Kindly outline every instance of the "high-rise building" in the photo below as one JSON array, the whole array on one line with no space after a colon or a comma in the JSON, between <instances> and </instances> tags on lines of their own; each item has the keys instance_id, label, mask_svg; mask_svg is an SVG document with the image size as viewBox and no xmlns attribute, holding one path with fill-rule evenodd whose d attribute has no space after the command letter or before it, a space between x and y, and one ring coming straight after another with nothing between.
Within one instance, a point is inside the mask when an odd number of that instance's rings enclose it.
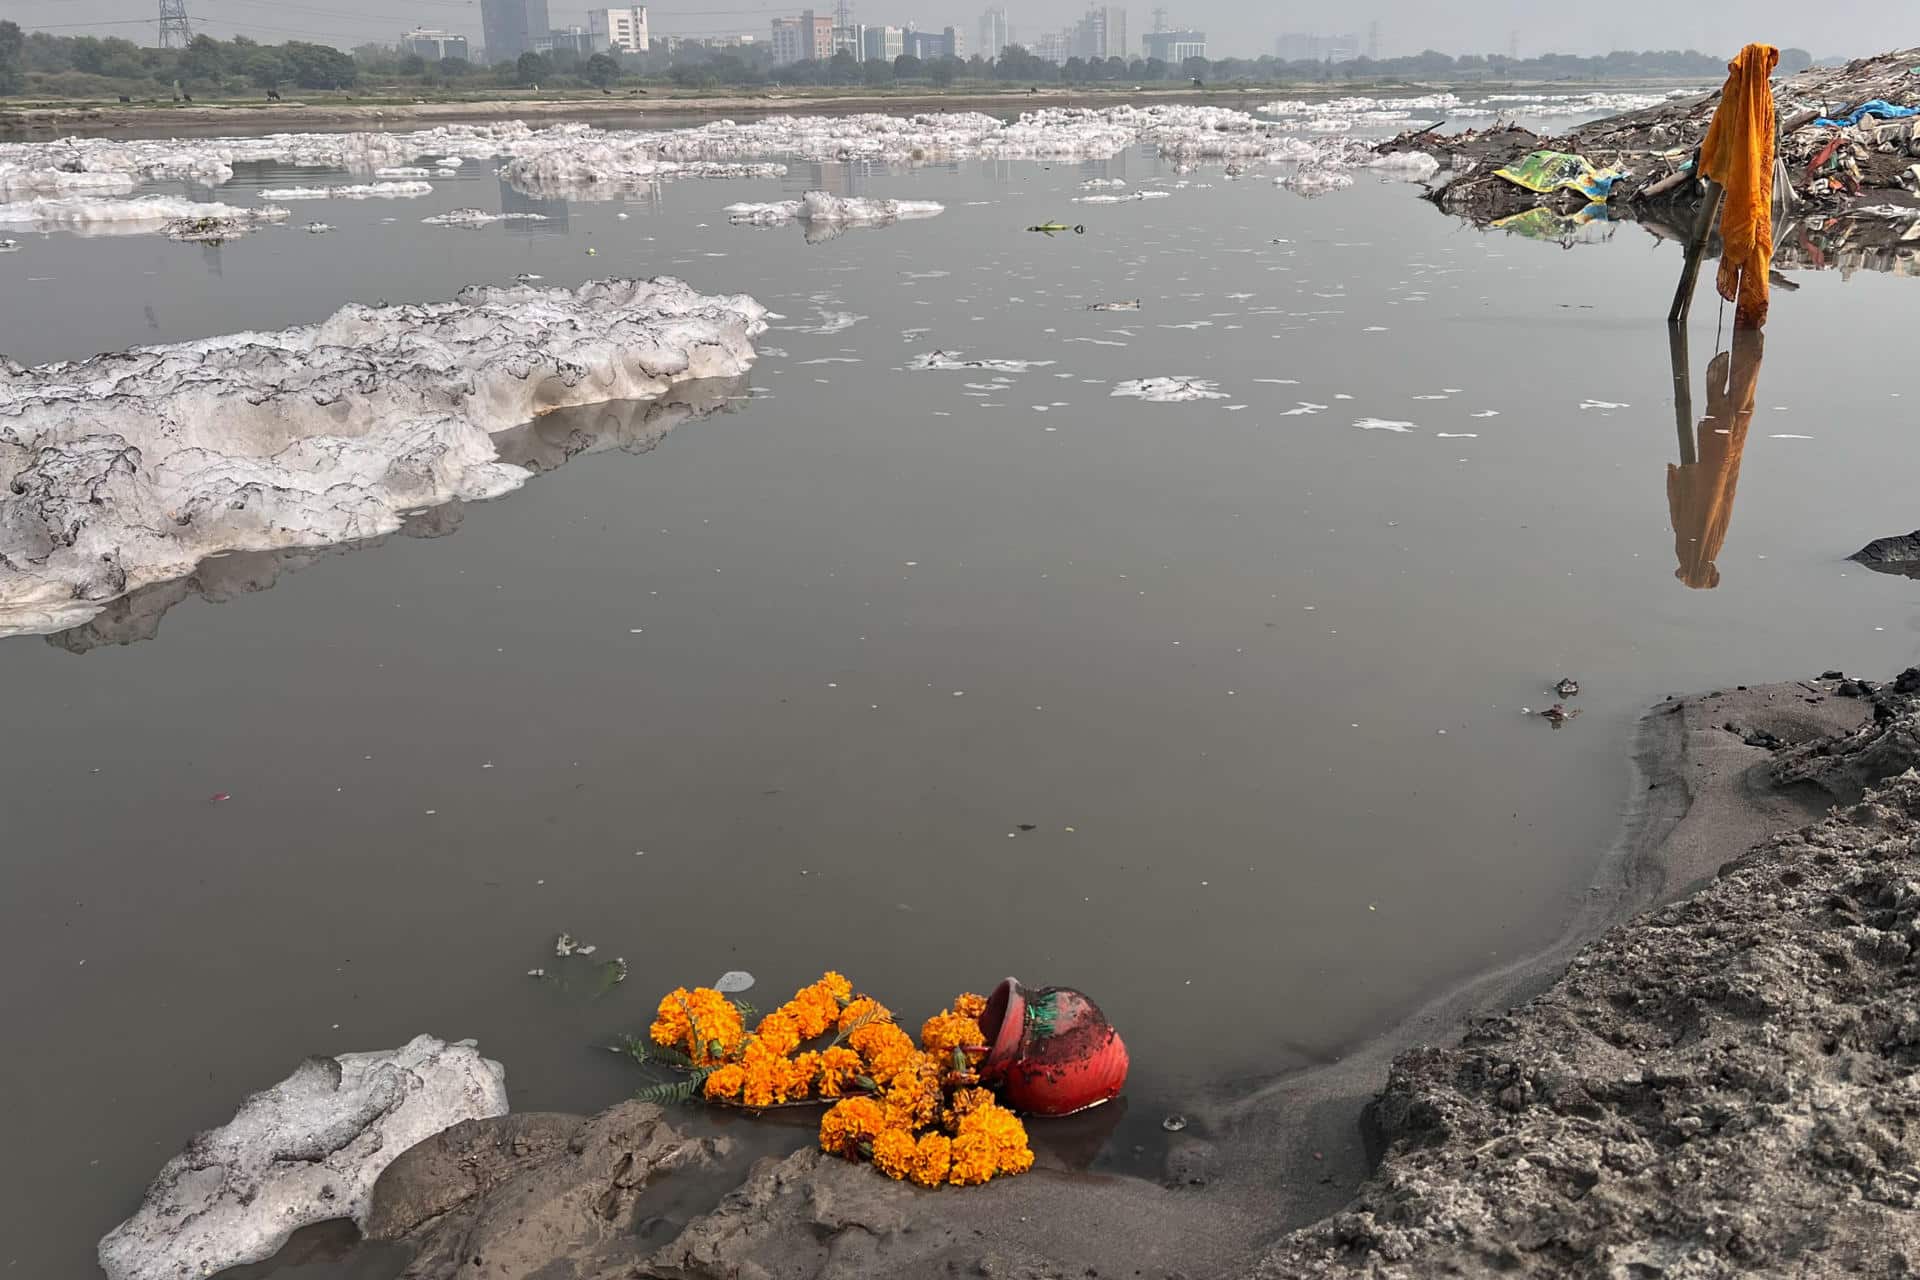
<instances>
[{"instance_id":1,"label":"high-rise building","mask_svg":"<svg viewBox=\"0 0 1920 1280\"><path fill-rule=\"evenodd\" d=\"M902 28L889 26L865 26L863 30L864 62L892 62L905 53L905 33Z\"/></svg>"},{"instance_id":2,"label":"high-rise building","mask_svg":"<svg viewBox=\"0 0 1920 1280\"><path fill-rule=\"evenodd\" d=\"M1073 34L1071 30L1043 33L1035 42L1032 51L1037 57L1057 65L1064 64L1069 58Z\"/></svg>"},{"instance_id":3,"label":"high-rise building","mask_svg":"<svg viewBox=\"0 0 1920 1280\"><path fill-rule=\"evenodd\" d=\"M786 65L805 60L821 61L830 60L835 50L834 17L807 9L797 18L774 18L771 25L773 65Z\"/></svg>"},{"instance_id":4,"label":"high-rise building","mask_svg":"<svg viewBox=\"0 0 1920 1280\"><path fill-rule=\"evenodd\" d=\"M921 31L910 28L903 34L904 53L926 61L949 57L964 59L967 55L963 37L956 28L950 26L938 31Z\"/></svg>"},{"instance_id":5,"label":"high-rise building","mask_svg":"<svg viewBox=\"0 0 1920 1280\"><path fill-rule=\"evenodd\" d=\"M606 49L633 53L649 52L650 38L647 9L644 5L624 8L590 9L587 14L589 31L602 39Z\"/></svg>"},{"instance_id":6,"label":"high-rise building","mask_svg":"<svg viewBox=\"0 0 1920 1280\"><path fill-rule=\"evenodd\" d=\"M481 12L486 58L491 63L513 62L522 54L534 50L536 41L546 37L550 29L549 22L548 0L482 0Z\"/></svg>"},{"instance_id":7,"label":"high-rise building","mask_svg":"<svg viewBox=\"0 0 1920 1280\"><path fill-rule=\"evenodd\" d=\"M987 59L997 59L1013 41L1005 8L995 5L986 9L979 20L979 39L978 52Z\"/></svg>"},{"instance_id":8,"label":"high-rise building","mask_svg":"<svg viewBox=\"0 0 1920 1280\"><path fill-rule=\"evenodd\" d=\"M400 38L398 47L401 53L416 55L431 64L450 58L465 60L470 57L467 36L452 34L438 30L416 29L406 33Z\"/></svg>"},{"instance_id":9,"label":"high-rise building","mask_svg":"<svg viewBox=\"0 0 1920 1280\"><path fill-rule=\"evenodd\" d=\"M1206 58L1206 38L1203 32L1191 30L1164 30L1146 33L1143 37L1144 55L1149 59L1158 59L1172 67L1177 67L1190 57Z\"/></svg>"},{"instance_id":10,"label":"high-rise building","mask_svg":"<svg viewBox=\"0 0 1920 1280\"><path fill-rule=\"evenodd\" d=\"M841 25L836 15L836 24L832 29L832 53L836 58L840 52L847 52L857 62L865 61L865 48L864 33L867 29L861 24L850 22Z\"/></svg>"},{"instance_id":11,"label":"high-rise building","mask_svg":"<svg viewBox=\"0 0 1920 1280\"><path fill-rule=\"evenodd\" d=\"M1113 57L1127 58L1130 52L1126 34L1126 9L1116 5L1093 5L1073 29L1070 54L1088 60L1103 60Z\"/></svg>"}]
</instances>

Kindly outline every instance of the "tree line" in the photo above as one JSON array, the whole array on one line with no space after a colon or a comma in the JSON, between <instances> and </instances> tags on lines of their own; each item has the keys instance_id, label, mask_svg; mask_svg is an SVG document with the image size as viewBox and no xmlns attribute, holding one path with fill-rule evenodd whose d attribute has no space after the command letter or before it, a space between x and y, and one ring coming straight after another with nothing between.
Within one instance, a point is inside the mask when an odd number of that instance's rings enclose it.
<instances>
[{"instance_id":1,"label":"tree line","mask_svg":"<svg viewBox=\"0 0 1920 1280\"><path fill-rule=\"evenodd\" d=\"M1016 44L997 57L857 61L844 50L830 59L773 67L766 42L733 47L685 42L671 52L580 56L568 50L525 53L513 62L482 68L459 58L430 61L377 44L345 52L331 46L297 41L268 46L239 35L229 40L197 35L184 49L153 49L119 38L25 33L13 22L0 22L0 94L32 92L79 97L108 93L169 93L176 84L190 94L234 97L270 89L342 90L371 84L446 89L608 87L616 84L669 83L686 88L765 85L885 87L905 83L945 87L961 81L1015 84L1236 83L1286 84L1437 80L1609 81L1659 78L1713 80L1724 74L1724 59L1695 51L1623 51L1592 57L1550 54L1524 60L1491 55L1453 56L1433 51L1398 58L1339 62L1192 58L1179 65L1143 58L1069 59L1059 66ZM1788 49L1782 53L1781 71L1788 74L1812 63L1804 50Z\"/></svg>"}]
</instances>

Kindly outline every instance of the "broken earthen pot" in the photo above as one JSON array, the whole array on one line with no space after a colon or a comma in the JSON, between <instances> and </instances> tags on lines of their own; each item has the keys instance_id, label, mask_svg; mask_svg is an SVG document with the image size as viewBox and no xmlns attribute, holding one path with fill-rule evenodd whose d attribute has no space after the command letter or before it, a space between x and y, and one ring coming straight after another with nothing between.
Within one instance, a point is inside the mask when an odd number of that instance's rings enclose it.
<instances>
[{"instance_id":1,"label":"broken earthen pot","mask_svg":"<svg viewBox=\"0 0 1920 1280\"><path fill-rule=\"evenodd\" d=\"M983 1081L1000 1089L1006 1101L1018 1111L1047 1116L1069 1115L1114 1099L1123 1089L1130 1062L1124 1043L1095 1003L1083 993L1067 987L1028 988L1009 976L993 990L980 1021L989 1049L979 1068Z\"/></svg>"}]
</instances>

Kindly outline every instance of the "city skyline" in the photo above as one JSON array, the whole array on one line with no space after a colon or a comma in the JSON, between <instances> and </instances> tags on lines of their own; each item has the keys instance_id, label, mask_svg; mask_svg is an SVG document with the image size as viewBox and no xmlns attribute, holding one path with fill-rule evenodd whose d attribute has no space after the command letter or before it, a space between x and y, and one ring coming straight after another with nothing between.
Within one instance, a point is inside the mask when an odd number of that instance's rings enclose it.
<instances>
[{"instance_id":1,"label":"city skyline","mask_svg":"<svg viewBox=\"0 0 1920 1280\"><path fill-rule=\"evenodd\" d=\"M1621 49L1693 49L1726 53L1754 39L1810 49L1817 57L1864 51L1901 42L1895 11L1850 0L1811 9L1777 0L1750 0L1736 12L1683 10L1652 0L1617 0L1605 9L1543 9L1524 0L1489 0L1441 12L1412 0L1378 0L1330 19L1303 5L1255 5L1246 0L1192 0L1170 10L1170 25L1207 32L1210 57L1256 57L1272 53L1279 36L1292 32L1323 36L1366 35L1370 21L1380 23L1380 53L1389 58L1432 48L1451 54L1506 52L1516 41L1522 57L1549 52L1592 54ZM359 7L357 0L276 12L271 0L190 0L193 30L226 38L239 33L268 43L299 38L350 48L367 41L393 45L406 30L425 28L465 36L476 49L483 43L482 0L397 0L385 9ZM156 43L157 15L144 0L8 0L9 17L30 31L121 36L145 44ZM652 25L655 36L752 35L767 40L773 16L797 16L799 9L772 3L759 7L681 0L689 7L660 12ZM940 30L953 25L973 46L984 4L934 0L858 0L851 15L855 23ZM1085 10L1076 0L1044 0L1031 6L1005 5L1007 23L1030 49L1042 33L1072 26ZM550 0L551 28L586 27L591 0ZM1151 5L1126 5L1130 33L1150 28Z\"/></svg>"}]
</instances>

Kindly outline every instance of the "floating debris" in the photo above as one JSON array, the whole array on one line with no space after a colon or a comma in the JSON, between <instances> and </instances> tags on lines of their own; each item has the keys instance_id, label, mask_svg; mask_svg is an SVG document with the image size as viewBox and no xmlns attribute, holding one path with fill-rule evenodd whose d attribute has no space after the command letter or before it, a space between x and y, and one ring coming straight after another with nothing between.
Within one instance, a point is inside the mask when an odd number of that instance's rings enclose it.
<instances>
[{"instance_id":1,"label":"floating debris","mask_svg":"<svg viewBox=\"0 0 1920 1280\"><path fill-rule=\"evenodd\" d=\"M1132 397L1155 403L1173 403L1207 399L1225 399L1227 394L1219 390L1217 382L1196 378L1175 376L1123 381L1115 384L1109 397Z\"/></svg>"},{"instance_id":2,"label":"floating debris","mask_svg":"<svg viewBox=\"0 0 1920 1280\"><path fill-rule=\"evenodd\" d=\"M1188 1127L1188 1120L1184 1115L1176 1113L1163 1118L1162 1128L1169 1132L1179 1132Z\"/></svg>"},{"instance_id":3,"label":"floating debris","mask_svg":"<svg viewBox=\"0 0 1920 1280\"><path fill-rule=\"evenodd\" d=\"M735 994L749 990L755 985L756 979L750 972L736 970L724 973L713 985L713 989L725 994Z\"/></svg>"},{"instance_id":4,"label":"floating debris","mask_svg":"<svg viewBox=\"0 0 1920 1280\"><path fill-rule=\"evenodd\" d=\"M1578 681L1570 677L1560 679L1554 687L1557 695L1564 699L1578 696L1582 689Z\"/></svg>"},{"instance_id":5,"label":"floating debris","mask_svg":"<svg viewBox=\"0 0 1920 1280\"><path fill-rule=\"evenodd\" d=\"M563 932L556 937L554 951L555 957L590 956L598 950L596 945L582 943L573 938L570 934Z\"/></svg>"},{"instance_id":6,"label":"floating debris","mask_svg":"<svg viewBox=\"0 0 1920 1280\"><path fill-rule=\"evenodd\" d=\"M1579 709L1568 710L1563 704L1557 703L1538 714L1547 719L1557 729L1582 713Z\"/></svg>"},{"instance_id":7,"label":"floating debris","mask_svg":"<svg viewBox=\"0 0 1920 1280\"><path fill-rule=\"evenodd\" d=\"M1089 311L1106 312L1140 311L1141 307L1141 300L1136 298L1132 300L1101 302L1088 304L1085 309Z\"/></svg>"}]
</instances>

